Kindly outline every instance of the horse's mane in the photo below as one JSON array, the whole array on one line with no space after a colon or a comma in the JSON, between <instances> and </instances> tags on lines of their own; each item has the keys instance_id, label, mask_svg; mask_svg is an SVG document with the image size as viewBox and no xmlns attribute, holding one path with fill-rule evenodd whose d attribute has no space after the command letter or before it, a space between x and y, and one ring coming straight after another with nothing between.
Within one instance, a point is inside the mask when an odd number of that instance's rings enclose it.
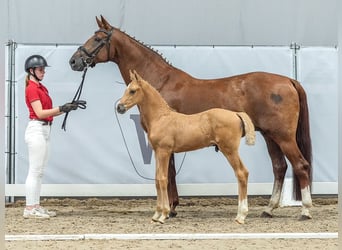
<instances>
[{"instance_id":1,"label":"horse's mane","mask_svg":"<svg viewBox=\"0 0 342 250\"><path fill-rule=\"evenodd\" d=\"M160 51L154 49L151 45L148 45L141 41L136 39L137 38L133 37L124 31L120 30L121 29L115 28L130 39L137 43L138 45L143 47L147 49L152 52L152 53L160 58L166 63L171 66L173 65L159 52Z\"/></svg>"}]
</instances>

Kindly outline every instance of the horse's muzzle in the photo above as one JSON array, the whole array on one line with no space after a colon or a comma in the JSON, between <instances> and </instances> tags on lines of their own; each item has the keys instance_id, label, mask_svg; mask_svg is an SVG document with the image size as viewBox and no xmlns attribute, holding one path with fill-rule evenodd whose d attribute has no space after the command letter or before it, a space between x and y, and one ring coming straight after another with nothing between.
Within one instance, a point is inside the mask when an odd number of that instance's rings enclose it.
<instances>
[{"instance_id":1,"label":"horse's muzzle","mask_svg":"<svg viewBox=\"0 0 342 250\"><path fill-rule=\"evenodd\" d=\"M69 61L69 65L71 66L72 70L77 71L83 71L86 65L85 64L82 58L83 57L80 57L72 56Z\"/></svg>"},{"instance_id":2,"label":"horse's muzzle","mask_svg":"<svg viewBox=\"0 0 342 250\"><path fill-rule=\"evenodd\" d=\"M117 112L121 114L124 114L127 110L124 105L125 104L118 104L117 108Z\"/></svg>"}]
</instances>

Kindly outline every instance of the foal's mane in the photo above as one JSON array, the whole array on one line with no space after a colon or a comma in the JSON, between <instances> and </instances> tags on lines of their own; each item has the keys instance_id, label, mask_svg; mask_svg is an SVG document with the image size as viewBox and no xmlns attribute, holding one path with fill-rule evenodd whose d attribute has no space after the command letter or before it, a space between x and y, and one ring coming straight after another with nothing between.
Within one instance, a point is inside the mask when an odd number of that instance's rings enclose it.
<instances>
[{"instance_id":1,"label":"foal's mane","mask_svg":"<svg viewBox=\"0 0 342 250\"><path fill-rule=\"evenodd\" d=\"M137 38L133 37L125 32L126 31L122 31L118 28L115 29L120 32L127 37L135 42L137 45L147 49L155 55L161 59L166 63L171 66L173 65L159 52L160 51L154 49L151 45L148 45L141 41L136 39Z\"/></svg>"}]
</instances>

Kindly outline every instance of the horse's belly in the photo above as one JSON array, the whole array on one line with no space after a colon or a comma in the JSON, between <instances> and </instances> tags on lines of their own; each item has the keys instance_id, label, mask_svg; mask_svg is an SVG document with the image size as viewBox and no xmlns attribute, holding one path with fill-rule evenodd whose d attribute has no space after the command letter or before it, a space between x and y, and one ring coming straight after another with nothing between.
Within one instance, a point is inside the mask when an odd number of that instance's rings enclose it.
<instances>
[{"instance_id":1,"label":"horse's belly","mask_svg":"<svg viewBox=\"0 0 342 250\"><path fill-rule=\"evenodd\" d=\"M198 131L194 131L188 130L185 134L184 131L179 131L175 133L166 133L168 132L163 133L163 136L159 136L155 137L152 134L150 137L150 142L155 150L158 148L163 148L176 153L190 151L202 148L210 145L210 140L208 136Z\"/></svg>"},{"instance_id":2,"label":"horse's belly","mask_svg":"<svg viewBox=\"0 0 342 250\"><path fill-rule=\"evenodd\" d=\"M186 133L180 133L175 136L174 147L174 152L181 152L190 151L202 148L210 145L211 141L210 134L209 134L197 127L197 128L192 129L188 129Z\"/></svg>"}]
</instances>

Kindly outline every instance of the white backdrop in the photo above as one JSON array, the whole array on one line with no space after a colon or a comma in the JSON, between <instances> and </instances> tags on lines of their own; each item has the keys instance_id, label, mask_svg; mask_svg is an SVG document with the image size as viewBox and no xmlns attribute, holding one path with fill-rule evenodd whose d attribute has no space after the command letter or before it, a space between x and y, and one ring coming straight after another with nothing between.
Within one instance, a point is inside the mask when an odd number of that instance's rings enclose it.
<instances>
[{"instance_id":1,"label":"white backdrop","mask_svg":"<svg viewBox=\"0 0 342 250\"><path fill-rule=\"evenodd\" d=\"M115 112L115 103L123 93L125 86L116 65L112 63L98 64L95 68L88 70L82 96L88 103L87 109L69 113L66 132L60 129L64 117L57 117L54 121L51 140L52 144L50 161L45 173L44 183L53 184L151 184L155 182L140 177L137 172L147 178L154 178L154 156L145 153L145 164L142 152L147 146L146 136L139 144L136 127L132 118L138 115L137 109L117 118ZM337 50L333 48L308 47L299 49L298 60L299 78L308 95L313 147L313 159L314 179L313 192L322 193L327 192L324 188L326 183L332 184L329 193L337 193ZM266 71L293 77L293 51L288 47L231 47L187 46L181 47L155 46L173 65L199 78L216 78L254 71ZM67 62L78 46L48 46L19 45L16 50L17 110L17 149L16 184L23 184L27 174L27 149L24 140L24 132L28 119L27 109L24 102L24 75L23 64L27 56L36 53L44 55L52 67L48 68L44 83L49 89L55 105L59 105L71 100L81 80L82 73L72 71ZM176 155L177 180L178 184L236 183L233 172L223 156L212 148ZM245 146L242 138L240 151L242 159L250 171L249 183L266 184L257 194L269 194L273 176L271 164L263 138L258 134L256 146ZM132 164L124 143L119 124L123 127L123 134L134 163ZM291 166L286 176L291 176Z\"/></svg>"},{"instance_id":2,"label":"white backdrop","mask_svg":"<svg viewBox=\"0 0 342 250\"><path fill-rule=\"evenodd\" d=\"M288 0L284 1L266 0L206 0L202 1L194 0L158 0L101 0L101 3L90 0L29 0L17 0L15 1L4 1L4 8L8 14L8 38L20 43L41 43L74 44L83 43L97 28L94 16L104 15L112 25L132 34L148 44L161 45L264 45L288 45L294 41L304 46L335 46L337 42L337 23L338 12L336 7L339 0ZM30 18L22 18L29 13L36 13L40 15L30 15ZM38 22L43 32L36 29Z\"/></svg>"}]
</instances>

